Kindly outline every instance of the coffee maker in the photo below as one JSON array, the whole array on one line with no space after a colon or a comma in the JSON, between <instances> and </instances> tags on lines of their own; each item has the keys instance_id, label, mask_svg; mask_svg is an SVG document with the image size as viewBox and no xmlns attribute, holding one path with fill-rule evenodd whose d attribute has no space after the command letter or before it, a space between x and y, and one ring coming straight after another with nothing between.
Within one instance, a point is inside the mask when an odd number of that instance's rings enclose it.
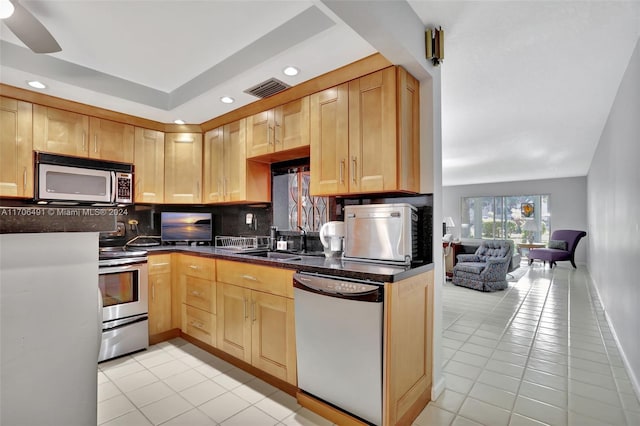
<instances>
[{"instance_id":1,"label":"coffee maker","mask_svg":"<svg viewBox=\"0 0 640 426\"><path fill-rule=\"evenodd\" d=\"M331 221L322 225L319 234L320 239L324 249L325 256L329 258L341 257L343 251L345 230L344 232L344 222L340 221Z\"/></svg>"}]
</instances>

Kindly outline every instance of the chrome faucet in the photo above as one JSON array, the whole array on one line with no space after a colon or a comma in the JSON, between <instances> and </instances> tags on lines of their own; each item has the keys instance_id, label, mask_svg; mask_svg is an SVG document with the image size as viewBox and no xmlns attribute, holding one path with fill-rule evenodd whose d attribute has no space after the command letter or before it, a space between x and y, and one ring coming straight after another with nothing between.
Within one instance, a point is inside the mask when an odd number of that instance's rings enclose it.
<instances>
[{"instance_id":1,"label":"chrome faucet","mask_svg":"<svg viewBox=\"0 0 640 426\"><path fill-rule=\"evenodd\" d=\"M298 227L301 231L301 251L302 253L306 253L307 249L307 233L305 229L298 225Z\"/></svg>"}]
</instances>

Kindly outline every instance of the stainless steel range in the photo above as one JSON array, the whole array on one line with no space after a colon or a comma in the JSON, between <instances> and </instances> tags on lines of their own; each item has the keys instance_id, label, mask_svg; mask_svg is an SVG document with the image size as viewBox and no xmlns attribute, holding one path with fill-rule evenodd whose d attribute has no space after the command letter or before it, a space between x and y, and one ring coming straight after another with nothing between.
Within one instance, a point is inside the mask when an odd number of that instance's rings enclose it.
<instances>
[{"instance_id":1,"label":"stainless steel range","mask_svg":"<svg viewBox=\"0 0 640 426\"><path fill-rule=\"evenodd\" d=\"M147 254L146 250L131 250L121 247L101 247L99 255L99 288L102 294L103 310L103 321L102 342L98 362L148 348L148 285Z\"/></svg>"}]
</instances>

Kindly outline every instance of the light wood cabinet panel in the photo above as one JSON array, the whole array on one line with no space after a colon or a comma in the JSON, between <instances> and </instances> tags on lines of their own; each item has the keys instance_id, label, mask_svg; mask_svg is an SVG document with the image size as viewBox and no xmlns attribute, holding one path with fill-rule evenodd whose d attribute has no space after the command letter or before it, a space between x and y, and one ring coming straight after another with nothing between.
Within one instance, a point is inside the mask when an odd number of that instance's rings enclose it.
<instances>
[{"instance_id":1,"label":"light wood cabinet panel","mask_svg":"<svg viewBox=\"0 0 640 426\"><path fill-rule=\"evenodd\" d=\"M218 305L217 312L218 317L217 330L217 344L218 348L240 359L249 363L251 362L251 322L249 319L249 314L251 299L251 291L247 289L233 285L219 282L217 286L217 301Z\"/></svg>"},{"instance_id":2,"label":"light wood cabinet panel","mask_svg":"<svg viewBox=\"0 0 640 426\"><path fill-rule=\"evenodd\" d=\"M128 163L133 163L134 159L134 126L97 118L95 117L90 117L90 144L89 157L98 159Z\"/></svg>"},{"instance_id":3,"label":"light wood cabinet panel","mask_svg":"<svg viewBox=\"0 0 640 426\"><path fill-rule=\"evenodd\" d=\"M274 376L293 384L297 383L294 313L293 300L283 297L260 292L252 291L251 319L252 323L252 338L251 342L252 354L251 361L252 365Z\"/></svg>"},{"instance_id":4,"label":"light wood cabinet panel","mask_svg":"<svg viewBox=\"0 0 640 426\"><path fill-rule=\"evenodd\" d=\"M430 400L432 381L433 326L433 295L434 279L432 271L394 283L385 283L385 366L384 370L385 396L383 410L384 416L383 423L388 425L403 424L410 424Z\"/></svg>"},{"instance_id":5,"label":"light wood cabinet panel","mask_svg":"<svg viewBox=\"0 0 640 426\"><path fill-rule=\"evenodd\" d=\"M288 150L310 145L310 101L309 96L306 97L293 101L275 108L275 142L274 146L276 152Z\"/></svg>"},{"instance_id":6,"label":"light wood cabinet panel","mask_svg":"<svg viewBox=\"0 0 640 426\"><path fill-rule=\"evenodd\" d=\"M35 150L67 155L87 157L89 153L89 118L88 116L38 105L33 105L33 144Z\"/></svg>"},{"instance_id":7,"label":"light wood cabinet panel","mask_svg":"<svg viewBox=\"0 0 640 426\"><path fill-rule=\"evenodd\" d=\"M163 132L135 127L134 150L134 164L135 168L134 172L134 195L136 203L164 203L164 134Z\"/></svg>"},{"instance_id":8,"label":"light wood cabinet panel","mask_svg":"<svg viewBox=\"0 0 640 426\"><path fill-rule=\"evenodd\" d=\"M396 180L397 151L396 130L396 101L395 68L388 68L353 81L349 83L349 192L353 193L368 192L378 192L397 189Z\"/></svg>"},{"instance_id":9,"label":"light wood cabinet panel","mask_svg":"<svg viewBox=\"0 0 640 426\"><path fill-rule=\"evenodd\" d=\"M241 201L246 199L246 169L247 165L246 158L246 120L244 119L238 121L224 126L224 148L223 157L225 178L224 179L224 189L225 201Z\"/></svg>"},{"instance_id":10,"label":"light wood cabinet panel","mask_svg":"<svg viewBox=\"0 0 640 426\"><path fill-rule=\"evenodd\" d=\"M197 278L201 278L206 280L215 281L216 271L216 262L214 259L203 257L183 254L179 258L179 262L180 272L184 275L191 276Z\"/></svg>"},{"instance_id":11,"label":"light wood cabinet panel","mask_svg":"<svg viewBox=\"0 0 640 426\"><path fill-rule=\"evenodd\" d=\"M293 282L292 278L294 271L239 262L218 260L217 267L218 293L218 342L219 348L235 356L272 375L295 385L297 381L293 294Z\"/></svg>"},{"instance_id":12,"label":"light wood cabinet panel","mask_svg":"<svg viewBox=\"0 0 640 426\"><path fill-rule=\"evenodd\" d=\"M184 304L183 307L182 319L183 323L181 328L183 332L211 346L216 346L216 335L217 321L215 315L203 310Z\"/></svg>"},{"instance_id":13,"label":"light wood cabinet panel","mask_svg":"<svg viewBox=\"0 0 640 426\"><path fill-rule=\"evenodd\" d=\"M149 320L149 335L157 334L171 329L171 273L163 273L155 275L149 275L149 304L148 308Z\"/></svg>"},{"instance_id":14,"label":"light wood cabinet panel","mask_svg":"<svg viewBox=\"0 0 640 426\"><path fill-rule=\"evenodd\" d=\"M349 143L348 84L345 84L311 95L310 100L310 116L311 128L310 132L311 154L311 175L310 192L314 195L336 195L348 193L347 169L349 152Z\"/></svg>"},{"instance_id":15,"label":"light wood cabinet panel","mask_svg":"<svg viewBox=\"0 0 640 426\"><path fill-rule=\"evenodd\" d=\"M214 314L216 313L216 300L215 283L209 280L194 277L186 275L184 282L185 286L184 303L194 307L208 312Z\"/></svg>"},{"instance_id":16,"label":"light wood cabinet panel","mask_svg":"<svg viewBox=\"0 0 640 426\"><path fill-rule=\"evenodd\" d=\"M224 202L224 147L223 126L209 131L205 133L204 146L203 197L203 202L208 203Z\"/></svg>"},{"instance_id":17,"label":"light wood cabinet panel","mask_svg":"<svg viewBox=\"0 0 640 426\"><path fill-rule=\"evenodd\" d=\"M309 96L301 98L251 116L247 118L247 158L270 163L308 156L308 152L300 148L308 148L310 143L310 103Z\"/></svg>"},{"instance_id":18,"label":"light wood cabinet panel","mask_svg":"<svg viewBox=\"0 0 640 426\"><path fill-rule=\"evenodd\" d=\"M198 133L167 133L165 136L165 194L164 199L165 203L189 204L200 203L202 198L201 192L202 190L201 182L202 178L202 134Z\"/></svg>"},{"instance_id":19,"label":"light wood cabinet panel","mask_svg":"<svg viewBox=\"0 0 640 426\"><path fill-rule=\"evenodd\" d=\"M149 335L151 336L172 329L172 295L171 254L160 254L158 255L150 255L148 259L149 302Z\"/></svg>"},{"instance_id":20,"label":"light wood cabinet panel","mask_svg":"<svg viewBox=\"0 0 640 426\"><path fill-rule=\"evenodd\" d=\"M389 67L311 96L311 194L315 196L393 192L419 192L420 171L419 166L419 83L401 67ZM339 92L348 86L346 100L341 104L339 100L346 97ZM345 119L344 104L348 111Z\"/></svg>"},{"instance_id":21,"label":"light wood cabinet panel","mask_svg":"<svg viewBox=\"0 0 640 426\"><path fill-rule=\"evenodd\" d=\"M270 165L246 160L246 119L242 119L206 133L204 153L205 172L204 176L205 182L205 202L271 202L271 184Z\"/></svg>"},{"instance_id":22,"label":"light wood cabinet panel","mask_svg":"<svg viewBox=\"0 0 640 426\"><path fill-rule=\"evenodd\" d=\"M32 150L33 146L32 131L32 104L8 98L0 97L0 196L13 197L23 197L28 198L33 197L33 157Z\"/></svg>"},{"instance_id":23,"label":"light wood cabinet panel","mask_svg":"<svg viewBox=\"0 0 640 426\"><path fill-rule=\"evenodd\" d=\"M231 261L221 260L217 260L217 281L228 283L258 291L293 298L293 277L294 271L291 270Z\"/></svg>"},{"instance_id":24,"label":"light wood cabinet panel","mask_svg":"<svg viewBox=\"0 0 640 426\"><path fill-rule=\"evenodd\" d=\"M251 158L273 152L275 144L275 127L274 110L271 109L254 115L247 117L246 122L246 157Z\"/></svg>"}]
</instances>

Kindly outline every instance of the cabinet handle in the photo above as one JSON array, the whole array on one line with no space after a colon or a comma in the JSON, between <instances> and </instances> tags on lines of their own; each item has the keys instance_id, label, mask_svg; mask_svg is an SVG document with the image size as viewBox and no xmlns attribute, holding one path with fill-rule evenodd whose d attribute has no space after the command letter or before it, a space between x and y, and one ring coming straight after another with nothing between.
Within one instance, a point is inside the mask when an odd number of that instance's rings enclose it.
<instances>
[{"instance_id":1,"label":"cabinet handle","mask_svg":"<svg viewBox=\"0 0 640 426\"><path fill-rule=\"evenodd\" d=\"M82 134L82 151L84 152L86 148L86 134L84 131Z\"/></svg>"},{"instance_id":2,"label":"cabinet handle","mask_svg":"<svg viewBox=\"0 0 640 426\"><path fill-rule=\"evenodd\" d=\"M190 268L194 270L196 270L201 269L196 265L189 265L189 269Z\"/></svg>"},{"instance_id":3,"label":"cabinet handle","mask_svg":"<svg viewBox=\"0 0 640 426\"><path fill-rule=\"evenodd\" d=\"M247 300L245 297L243 300L243 315L246 320L248 318L247 309Z\"/></svg>"},{"instance_id":4,"label":"cabinet handle","mask_svg":"<svg viewBox=\"0 0 640 426\"><path fill-rule=\"evenodd\" d=\"M155 284L156 283L152 284L152 301L155 301Z\"/></svg>"},{"instance_id":5,"label":"cabinet handle","mask_svg":"<svg viewBox=\"0 0 640 426\"><path fill-rule=\"evenodd\" d=\"M25 191L27 186L27 169L28 168L24 167L23 176L23 191Z\"/></svg>"},{"instance_id":6,"label":"cabinet handle","mask_svg":"<svg viewBox=\"0 0 640 426\"><path fill-rule=\"evenodd\" d=\"M190 323L190 325L194 326L196 328L204 330L204 324L199 321L192 320Z\"/></svg>"},{"instance_id":7,"label":"cabinet handle","mask_svg":"<svg viewBox=\"0 0 640 426\"><path fill-rule=\"evenodd\" d=\"M197 291L194 290L190 293L193 295L197 297L201 296L199 295L201 294Z\"/></svg>"},{"instance_id":8,"label":"cabinet handle","mask_svg":"<svg viewBox=\"0 0 640 426\"><path fill-rule=\"evenodd\" d=\"M252 302L251 309L252 322L254 322L256 321L255 302Z\"/></svg>"},{"instance_id":9,"label":"cabinet handle","mask_svg":"<svg viewBox=\"0 0 640 426\"><path fill-rule=\"evenodd\" d=\"M196 181L196 197L200 192L200 185L199 181Z\"/></svg>"},{"instance_id":10,"label":"cabinet handle","mask_svg":"<svg viewBox=\"0 0 640 426\"><path fill-rule=\"evenodd\" d=\"M170 263L166 262L163 262L159 263L154 263L150 265L152 268L162 266L168 265Z\"/></svg>"},{"instance_id":11,"label":"cabinet handle","mask_svg":"<svg viewBox=\"0 0 640 426\"><path fill-rule=\"evenodd\" d=\"M246 275L247 274L240 276L244 279L252 281L258 281L258 279L250 275Z\"/></svg>"},{"instance_id":12,"label":"cabinet handle","mask_svg":"<svg viewBox=\"0 0 640 426\"><path fill-rule=\"evenodd\" d=\"M96 133L94 136L94 152L97 153L98 151L98 138Z\"/></svg>"},{"instance_id":13,"label":"cabinet handle","mask_svg":"<svg viewBox=\"0 0 640 426\"><path fill-rule=\"evenodd\" d=\"M339 178L339 180L341 184L344 183L344 173L345 161L344 159L340 161Z\"/></svg>"},{"instance_id":14,"label":"cabinet handle","mask_svg":"<svg viewBox=\"0 0 640 426\"><path fill-rule=\"evenodd\" d=\"M357 160L355 156L354 157L353 155L351 165L352 163L352 172L351 170L352 179L353 183L356 183L356 176L357 164Z\"/></svg>"},{"instance_id":15,"label":"cabinet handle","mask_svg":"<svg viewBox=\"0 0 640 426\"><path fill-rule=\"evenodd\" d=\"M273 127L269 126L268 128L267 139L268 145L271 145L272 143L272 137Z\"/></svg>"}]
</instances>

